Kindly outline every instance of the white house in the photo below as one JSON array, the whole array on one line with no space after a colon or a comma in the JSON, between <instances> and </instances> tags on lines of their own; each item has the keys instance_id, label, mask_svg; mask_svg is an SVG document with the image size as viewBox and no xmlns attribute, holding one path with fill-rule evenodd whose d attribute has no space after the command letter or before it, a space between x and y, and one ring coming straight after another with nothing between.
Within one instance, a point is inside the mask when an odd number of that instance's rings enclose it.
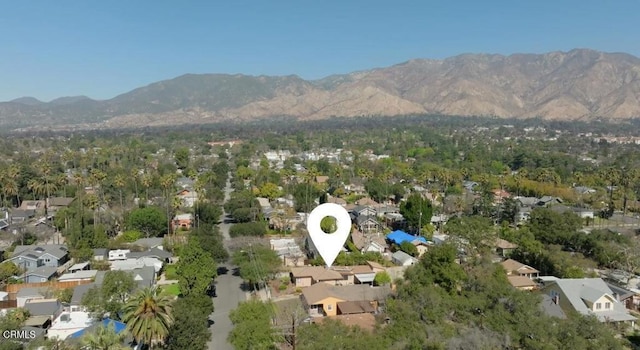
<instances>
[{"instance_id":1,"label":"white house","mask_svg":"<svg viewBox=\"0 0 640 350\"><path fill-rule=\"evenodd\" d=\"M72 334L89 327L94 323L94 321L88 312L77 311L75 312L63 312L54 320L47 332L47 337L50 339L55 339L64 340Z\"/></svg>"},{"instance_id":2,"label":"white house","mask_svg":"<svg viewBox=\"0 0 640 350\"><path fill-rule=\"evenodd\" d=\"M97 274L98 270L81 270L76 272L68 273L64 274L58 278L59 283L60 282L70 282L85 281L94 279Z\"/></svg>"},{"instance_id":3,"label":"white house","mask_svg":"<svg viewBox=\"0 0 640 350\"><path fill-rule=\"evenodd\" d=\"M132 258L124 260L119 260L111 262L111 270L114 271L118 270L129 271L147 266L154 267L155 273L158 274L161 270L163 266L163 262L156 258L150 257L142 257L138 258Z\"/></svg>"}]
</instances>

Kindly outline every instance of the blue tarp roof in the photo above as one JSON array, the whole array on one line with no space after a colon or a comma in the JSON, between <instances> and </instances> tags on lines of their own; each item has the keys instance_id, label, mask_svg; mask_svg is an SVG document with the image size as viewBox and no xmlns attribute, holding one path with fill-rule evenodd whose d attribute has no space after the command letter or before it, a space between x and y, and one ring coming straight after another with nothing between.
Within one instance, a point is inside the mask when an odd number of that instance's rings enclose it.
<instances>
[{"instance_id":1,"label":"blue tarp roof","mask_svg":"<svg viewBox=\"0 0 640 350\"><path fill-rule=\"evenodd\" d=\"M110 319L106 319L101 322L104 327L108 327L111 322L112 324L113 322L116 333L118 334L124 331L126 327L126 324L116 321ZM69 336L69 338L78 338L84 335L88 329L89 330L94 329L96 325L92 326L84 329L74 333Z\"/></svg>"},{"instance_id":2,"label":"blue tarp roof","mask_svg":"<svg viewBox=\"0 0 640 350\"><path fill-rule=\"evenodd\" d=\"M412 242L416 240L426 243L428 242L427 239L421 236L414 236L407 233L401 230L397 230L390 233L386 236L386 238L394 243L399 245L406 241L408 242Z\"/></svg>"}]
</instances>

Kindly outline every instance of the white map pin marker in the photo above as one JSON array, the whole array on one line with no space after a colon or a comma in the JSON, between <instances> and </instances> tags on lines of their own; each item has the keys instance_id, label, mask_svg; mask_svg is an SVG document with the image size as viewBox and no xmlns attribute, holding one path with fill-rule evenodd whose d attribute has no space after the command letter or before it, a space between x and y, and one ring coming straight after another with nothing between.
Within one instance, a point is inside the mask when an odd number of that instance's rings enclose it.
<instances>
[{"instance_id":1,"label":"white map pin marker","mask_svg":"<svg viewBox=\"0 0 640 350\"><path fill-rule=\"evenodd\" d=\"M342 206L332 203L325 203L315 208L310 214L307 220L307 229L312 240L317 250L329 268L333 263L342 249L348 237L351 230L351 219L349 214ZM328 234L323 231L320 224L322 220L328 216L335 217L337 229L334 233Z\"/></svg>"}]
</instances>

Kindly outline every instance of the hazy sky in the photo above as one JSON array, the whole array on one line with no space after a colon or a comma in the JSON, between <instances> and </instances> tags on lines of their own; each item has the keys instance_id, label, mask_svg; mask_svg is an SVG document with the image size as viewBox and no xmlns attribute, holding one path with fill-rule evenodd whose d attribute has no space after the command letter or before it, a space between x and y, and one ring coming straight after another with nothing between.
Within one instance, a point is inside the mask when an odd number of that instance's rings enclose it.
<instances>
[{"instance_id":1,"label":"hazy sky","mask_svg":"<svg viewBox=\"0 0 640 350\"><path fill-rule=\"evenodd\" d=\"M577 48L587 48L640 55L640 0L599 1L594 0L478 1L327 0L197 1L132 0L72 1L0 0L0 101L25 96L33 96L46 101L62 96L83 95L98 99L107 99L141 86L187 73L241 73L255 75L281 75L296 74L307 79L400 63L413 58L443 58L463 53L539 53Z\"/></svg>"}]
</instances>

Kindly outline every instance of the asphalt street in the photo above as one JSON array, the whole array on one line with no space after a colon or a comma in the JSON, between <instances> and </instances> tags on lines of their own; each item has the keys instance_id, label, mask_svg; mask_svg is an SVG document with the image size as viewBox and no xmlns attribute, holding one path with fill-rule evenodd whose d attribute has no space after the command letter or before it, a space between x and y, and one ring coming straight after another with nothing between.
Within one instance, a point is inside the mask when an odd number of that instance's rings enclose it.
<instances>
[{"instance_id":1,"label":"asphalt street","mask_svg":"<svg viewBox=\"0 0 640 350\"><path fill-rule=\"evenodd\" d=\"M229 313L236 308L241 301L247 300L247 293L241 289L242 279L234 274L233 266L227 265L219 266L219 276L217 277L216 292L217 296L213 298L214 306L214 311L210 317L212 323L210 329L212 333L212 338L208 345L208 350L234 350L233 346L226 340L233 327L229 317ZM223 222L218 226L225 241L230 241L229 230L231 224L225 223ZM229 174L224 193L225 197L224 202L228 201L232 190L230 180L231 174ZM223 213L223 219L227 214Z\"/></svg>"}]
</instances>

